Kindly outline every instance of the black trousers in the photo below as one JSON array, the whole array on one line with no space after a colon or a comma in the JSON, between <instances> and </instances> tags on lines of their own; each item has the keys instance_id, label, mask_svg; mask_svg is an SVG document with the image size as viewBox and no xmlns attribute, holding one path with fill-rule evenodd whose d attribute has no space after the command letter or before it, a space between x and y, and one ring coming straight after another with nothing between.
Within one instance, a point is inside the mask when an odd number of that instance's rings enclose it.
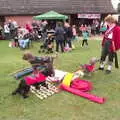
<instances>
[{"instance_id":1,"label":"black trousers","mask_svg":"<svg viewBox=\"0 0 120 120\"><path fill-rule=\"evenodd\" d=\"M57 40L56 43L56 51L59 52L59 45L61 48L61 52L64 52L64 42L63 41Z\"/></svg>"},{"instance_id":2,"label":"black trousers","mask_svg":"<svg viewBox=\"0 0 120 120\"><path fill-rule=\"evenodd\" d=\"M19 47L19 43L17 38L14 38L15 46L18 47Z\"/></svg>"},{"instance_id":3,"label":"black trousers","mask_svg":"<svg viewBox=\"0 0 120 120\"><path fill-rule=\"evenodd\" d=\"M107 56L108 56L108 61L111 65L113 63L114 57L114 52L110 52L109 49L109 48L112 43L111 41L107 40L106 40L102 49L101 57L100 62L104 62L105 61Z\"/></svg>"},{"instance_id":4,"label":"black trousers","mask_svg":"<svg viewBox=\"0 0 120 120\"><path fill-rule=\"evenodd\" d=\"M85 43L88 47L88 43L87 40L83 40L82 42L82 46L84 46Z\"/></svg>"},{"instance_id":5,"label":"black trousers","mask_svg":"<svg viewBox=\"0 0 120 120\"><path fill-rule=\"evenodd\" d=\"M63 44L65 48L66 46L67 40L67 36L65 34L64 37Z\"/></svg>"},{"instance_id":6,"label":"black trousers","mask_svg":"<svg viewBox=\"0 0 120 120\"><path fill-rule=\"evenodd\" d=\"M71 39L73 39L68 37L67 40L67 42L69 46L69 48L72 48L72 44Z\"/></svg>"}]
</instances>

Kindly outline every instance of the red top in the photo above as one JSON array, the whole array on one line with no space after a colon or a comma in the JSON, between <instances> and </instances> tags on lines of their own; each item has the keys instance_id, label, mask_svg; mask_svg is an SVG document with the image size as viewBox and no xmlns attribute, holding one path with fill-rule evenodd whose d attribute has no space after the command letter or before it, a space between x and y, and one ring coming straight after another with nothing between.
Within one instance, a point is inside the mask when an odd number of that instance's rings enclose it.
<instances>
[{"instance_id":1,"label":"red top","mask_svg":"<svg viewBox=\"0 0 120 120\"><path fill-rule=\"evenodd\" d=\"M110 33L112 32L113 33L111 41L113 41L114 42L115 51L120 49L120 27L118 26L115 26L111 31ZM104 38L103 37L102 46L104 46L105 41L108 40L106 39L106 33L105 34ZM109 51L113 52L113 45L111 44L109 48ZM107 31L106 32L107 32ZM109 38L108 39L109 39Z\"/></svg>"},{"instance_id":2,"label":"red top","mask_svg":"<svg viewBox=\"0 0 120 120\"><path fill-rule=\"evenodd\" d=\"M45 76L41 73L38 74L33 77L31 76L24 77L25 83L28 85L33 85L33 84L41 82L46 80L46 76Z\"/></svg>"},{"instance_id":3,"label":"red top","mask_svg":"<svg viewBox=\"0 0 120 120\"><path fill-rule=\"evenodd\" d=\"M30 33L31 31L32 30L30 25L28 24L26 24L25 27Z\"/></svg>"},{"instance_id":4,"label":"red top","mask_svg":"<svg viewBox=\"0 0 120 120\"><path fill-rule=\"evenodd\" d=\"M89 72L92 72L94 69L94 65L86 64L84 64L84 68Z\"/></svg>"}]
</instances>

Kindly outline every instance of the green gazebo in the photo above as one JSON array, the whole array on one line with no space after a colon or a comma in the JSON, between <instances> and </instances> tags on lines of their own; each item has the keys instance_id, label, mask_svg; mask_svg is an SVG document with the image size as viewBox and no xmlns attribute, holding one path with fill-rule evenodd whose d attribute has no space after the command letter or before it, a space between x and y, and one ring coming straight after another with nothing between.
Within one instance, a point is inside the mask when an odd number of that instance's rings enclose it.
<instances>
[{"instance_id":1,"label":"green gazebo","mask_svg":"<svg viewBox=\"0 0 120 120\"><path fill-rule=\"evenodd\" d=\"M34 20L64 20L68 19L68 16L58 13L54 11L50 11L43 14L39 15L33 17Z\"/></svg>"}]
</instances>

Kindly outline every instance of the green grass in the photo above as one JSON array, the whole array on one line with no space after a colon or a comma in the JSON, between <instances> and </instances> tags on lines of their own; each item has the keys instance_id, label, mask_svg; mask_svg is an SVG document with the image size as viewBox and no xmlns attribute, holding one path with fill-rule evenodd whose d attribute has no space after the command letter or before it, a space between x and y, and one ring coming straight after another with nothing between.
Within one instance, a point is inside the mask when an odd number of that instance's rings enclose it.
<instances>
[{"instance_id":1,"label":"green grass","mask_svg":"<svg viewBox=\"0 0 120 120\"><path fill-rule=\"evenodd\" d=\"M108 75L105 75L105 73L100 71L95 72L93 76L88 78L85 78L93 83L93 90L90 92L92 93L99 96L105 97L107 100L104 104L100 105L89 101L81 97L79 97L63 91L46 99L42 101L32 94L31 93L29 98L24 100L19 96L10 96L11 92L15 89L18 84L18 81L17 81L9 75L10 73L22 68L23 68L30 65L29 64L21 59L23 52L17 48L9 48L8 45L8 41L0 41L0 120L119 120L120 118L120 70L113 67L112 74ZM85 63L87 63L89 58L93 56L99 57L100 55L100 41L91 41L93 40L89 41L89 48L82 48L80 47L80 43L75 43L76 47L76 49L71 52L61 54L60 53L58 58L55 62L55 68L57 68L66 71L72 72L76 70L80 64ZM39 48L39 44L38 43L34 43L34 47L30 49L35 55L39 55L37 52ZM119 54L119 58L120 56L120 52Z\"/></svg>"}]
</instances>

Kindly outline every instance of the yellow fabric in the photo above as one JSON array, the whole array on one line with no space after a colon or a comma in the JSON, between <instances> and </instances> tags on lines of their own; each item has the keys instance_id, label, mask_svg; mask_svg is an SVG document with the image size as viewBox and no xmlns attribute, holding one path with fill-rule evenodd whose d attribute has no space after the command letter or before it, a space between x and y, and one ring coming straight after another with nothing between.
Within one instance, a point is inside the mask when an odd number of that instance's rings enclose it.
<instances>
[{"instance_id":1,"label":"yellow fabric","mask_svg":"<svg viewBox=\"0 0 120 120\"><path fill-rule=\"evenodd\" d=\"M73 78L73 74L71 73L67 73L64 78L62 84L63 84L69 87L72 79Z\"/></svg>"}]
</instances>

